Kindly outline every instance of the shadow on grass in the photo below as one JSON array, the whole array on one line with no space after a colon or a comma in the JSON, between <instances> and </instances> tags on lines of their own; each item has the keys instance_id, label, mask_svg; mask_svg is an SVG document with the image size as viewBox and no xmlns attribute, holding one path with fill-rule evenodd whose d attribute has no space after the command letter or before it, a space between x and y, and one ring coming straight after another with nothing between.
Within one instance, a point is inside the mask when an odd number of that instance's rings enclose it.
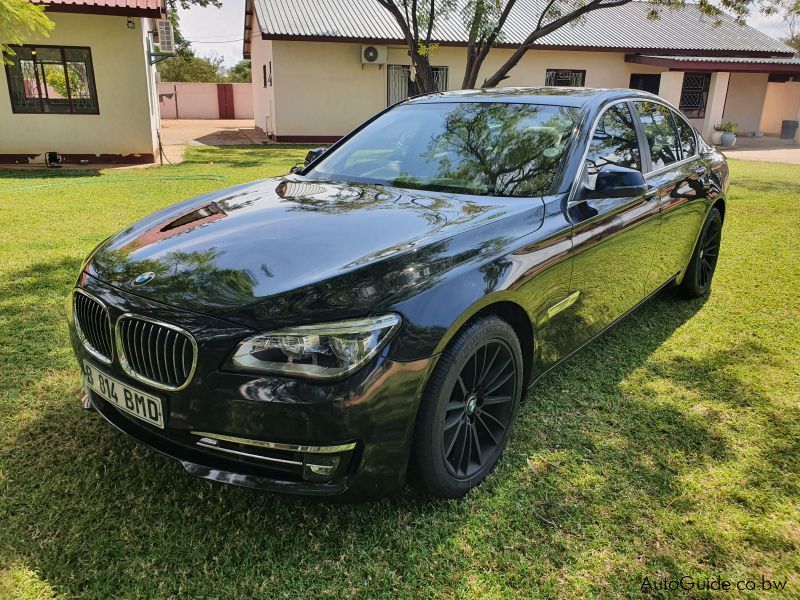
<instances>
[{"instance_id":1,"label":"shadow on grass","mask_svg":"<svg viewBox=\"0 0 800 600\"><path fill-rule=\"evenodd\" d=\"M279 595L290 597L427 595L445 593L472 595L482 580L519 590L558 585L559 573L578 571L595 552L630 552L629 561L646 538L663 539L661 512L677 517L692 508L681 483L685 471L727 459L728 449L707 418L659 401L657 390L647 390L647 376L661 368L650 360L657 348L700 309L701 302L680 303L662 295L537 384L522 408L512 444L495 473L466 500L446 503L429 500L410 490L402 496L367 505L344 506L270 495L192 479L177 464L116 433L95 414L78 409L78 383L67 352L36 358L35 349L67 341L59 316L27 310L0 322L0 339L11 340L22 330L32 338L22 344L32 359L14 355L14 368L29 372L7 388L10 401L28 398L38 389L49 395L40 412L4 434L0 457L3 472L0 549L6 560L21 561L59 592L103 598L124 594L137 597ZM36 297L49 306L69 290L72 260L14 272L2 293L13 292L24 304ZM679 385L724 404L728 389L750 389L747 383L698 363L681 365ZM642 560L642 569L679 573L684 557L665 542L663 550ZM706 538L703 553L711 563L725 560L725 550ZM51 382L54 368L72 383Z\"/></svg>"}]
</instances>

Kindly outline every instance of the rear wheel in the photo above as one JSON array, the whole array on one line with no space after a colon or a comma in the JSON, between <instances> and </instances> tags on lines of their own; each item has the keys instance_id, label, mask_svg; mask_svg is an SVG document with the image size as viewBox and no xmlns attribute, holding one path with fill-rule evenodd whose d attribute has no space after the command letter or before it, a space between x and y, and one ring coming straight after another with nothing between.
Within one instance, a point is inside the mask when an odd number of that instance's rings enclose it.
<instances>
[{"instance_id":1,"label":"rear wheel","mask_svg":"<svg viewBox=\"0 0 800 600\"><path fill-rule=\"evenodd\" d=\"M722 219L720 211L716 208L712 208L707 217L683 279L678 289L682 296L689 298L697 298L707 294L710 289L718 258L721 241Z\"/></svg>"},{"instance_id":2,"label":"rear wheel","mask_svg":"<svg viewBox=\"0 0 800 600\"><path fill-rule=\"evenodd\" d=\"M523 381L522 355L519 342L512 327L500 318L491 316L477 320L460 333L441 356L424 395L417 420L412 458L420 486L430 494L445 498L459 498L480 483L493 470L507 443L522 393Z\"/></svg>"}]
</instances>

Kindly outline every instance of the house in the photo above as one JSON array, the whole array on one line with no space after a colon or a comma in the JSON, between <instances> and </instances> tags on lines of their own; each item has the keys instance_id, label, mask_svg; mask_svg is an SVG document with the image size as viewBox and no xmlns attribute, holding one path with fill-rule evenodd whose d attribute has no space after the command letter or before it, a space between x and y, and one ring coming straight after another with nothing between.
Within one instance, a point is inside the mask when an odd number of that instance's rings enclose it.
<instances>
[{"instance_id":1,"label":"house","mask_svg":"<svg viewBox=\"0 0 800 600\"><path fill-rule=\"evenodd\" d=\"M166 14L165 0L31 0L36 4L46 5L46 14L56 24L49 37L35 40L15 49L16 54L0 79L0 163L42 163L46 152L59 152L65 162L137 163L152 162L158 151L157 135L159 120L154 67L148 57L153 41L154 20L164 18Z\"/></svg>"},{"instance_id":2,"label":"house","mask_svg":"<svg viewBox=\"0 0 800 600\"><path fill-rule=\"evenodd\" d=\"M732 17L723 14L718 25L694 4L659 9L660 19L647 19L652 3L635 2L590 13L585 19L550 33L525 55L503 84L509 86L565 85L599 87L632 87L655 92L680 108L706 138L718 122L738 122L740 132L779 133L782 119L797 120L800 109L800 62L788 46L751 27L738 25ZM378 111L415 93L409 74L410 57L396 22L372 0L246 0L245 15L244 56L252 60L255 125L278 141L333 141ZM464 71L467 34L458 15L436 23L431 59L440 90L460 89ZM503 42L489 52L478 81L493 73L510 55L538 17L536 0L525 0L515 7L506 24Z\"/></svg>"}]
</instances>

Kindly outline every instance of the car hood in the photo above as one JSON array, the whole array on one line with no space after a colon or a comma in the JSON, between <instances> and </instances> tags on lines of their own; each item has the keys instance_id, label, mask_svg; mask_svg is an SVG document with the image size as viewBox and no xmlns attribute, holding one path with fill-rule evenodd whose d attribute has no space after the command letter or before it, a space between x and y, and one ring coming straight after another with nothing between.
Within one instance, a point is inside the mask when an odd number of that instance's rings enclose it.
<instances>
[{"instance_id":1,"label":"car hood","mask_svg":"<svg viewBox=\"0 0 800 600\"><path fill-rule=\"evenodd\" d=\"M118 288L160 302L218 316L231 316L245 308L260 304L262 314L299 313L321 296L339 296L340 306L362 311L382 298L397 292L398 282L386 283L407 262L397 257L414 255L430 244L524 212L527 232L537 228L541 220L541 199L479 197L356 184L319 182L296 175L250 183L201 196L152 214L108 240L97 249L86 266L88 274ZM304 293L291 301L275 299L298 289ZM374 284L364 285L364 276L351 276L367 269ZM374 268L385 261L382 274Z\"/></svg>"}]
</instances>

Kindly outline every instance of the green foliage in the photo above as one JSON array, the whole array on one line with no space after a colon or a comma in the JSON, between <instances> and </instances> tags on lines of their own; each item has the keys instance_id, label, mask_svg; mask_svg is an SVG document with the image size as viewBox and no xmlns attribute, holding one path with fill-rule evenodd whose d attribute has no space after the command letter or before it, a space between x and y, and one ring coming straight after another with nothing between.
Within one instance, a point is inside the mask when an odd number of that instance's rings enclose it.
<instances>
[{"instance_id":1,"label":"green foliage","mask_svg":"<svg viewBox=\"0 0 800 600\"><path fill-rule=\"evenodd\" d=\"M714 125L714 129L717 131L735 133L738 128L738 123L726 122L726 123Z\"/></svg>"},{"instance_id":2,"label":"green foliage","mask_svg":"<svg viewBox=\"0 0 800 600\"><path fill-rule=\"evenodd\" d=\"M251 60L242 60L228 70L226 77L226 81L233 83L248 83L252 81Z\"/></svg>"},{"instance_id":3,"label":"green foliage","mask_svg":"<svg viewBox=\"0 0 800 600\"><path fill-rule=\"evenodd\" d=\"M58 92L62 97L66 98L68 94L66 79L63 68L58 65L47 65L45 68L48 85ZM71 70L69 74L69 78L70 90L75 97L78 91L85 89L85 83L75 71Z\"/></svg>"},{"instance_id":4,"label":"green foliage","mask_svg":"<svg viewBox=\"0 0 800 600\"><path fill-rule=\"evenodd\" d=\"M0 475L0 598L416 598L642 598L641 583L688 575L703 579L790 579L786 589L732 593L661 591L647 597L797 599L800 582L800 344L799 213L800 166L730 160L732 185L715 281L709 298L686 302L662 293L538 382L520 407L509 447L494 473L463 501L434 501L410 491L397 498L356 506L290 498L204 482L188 476L180 465L117 433L98 416L79 407L80 380L64 322L64 300L87 253L100 241L154 210L215 189L284 173L308 151L274 144L263 148L190 148L186 162L174 167L99 171L0 171Z\"/></svg>"},{"instance_id":5,"label":"green foliage","mask_svg":"<svg viewBox=\"0 0 800 600\"><path fill-rule=\"evenodd\" d=\"M197 57L190 52L187 56L179 55L159 62L156 67L161 76L161 80L167 82L219 82L224 80L221 70L222 66L222 58Z\"/></svg>"},{"instance_id":6,"label":"green foliage","mask_svg":"<svg viewBox=\"0 0 800 600\"><path fill-rule=\"evenodd\" d=\"M17 45L46 38L54 27L54 23L45 15L44 6L31 4L28 0L0 0L0 57L4 63L11 64L7 57L15 55L10 46Z\"/></svg>"}]
</instances>

